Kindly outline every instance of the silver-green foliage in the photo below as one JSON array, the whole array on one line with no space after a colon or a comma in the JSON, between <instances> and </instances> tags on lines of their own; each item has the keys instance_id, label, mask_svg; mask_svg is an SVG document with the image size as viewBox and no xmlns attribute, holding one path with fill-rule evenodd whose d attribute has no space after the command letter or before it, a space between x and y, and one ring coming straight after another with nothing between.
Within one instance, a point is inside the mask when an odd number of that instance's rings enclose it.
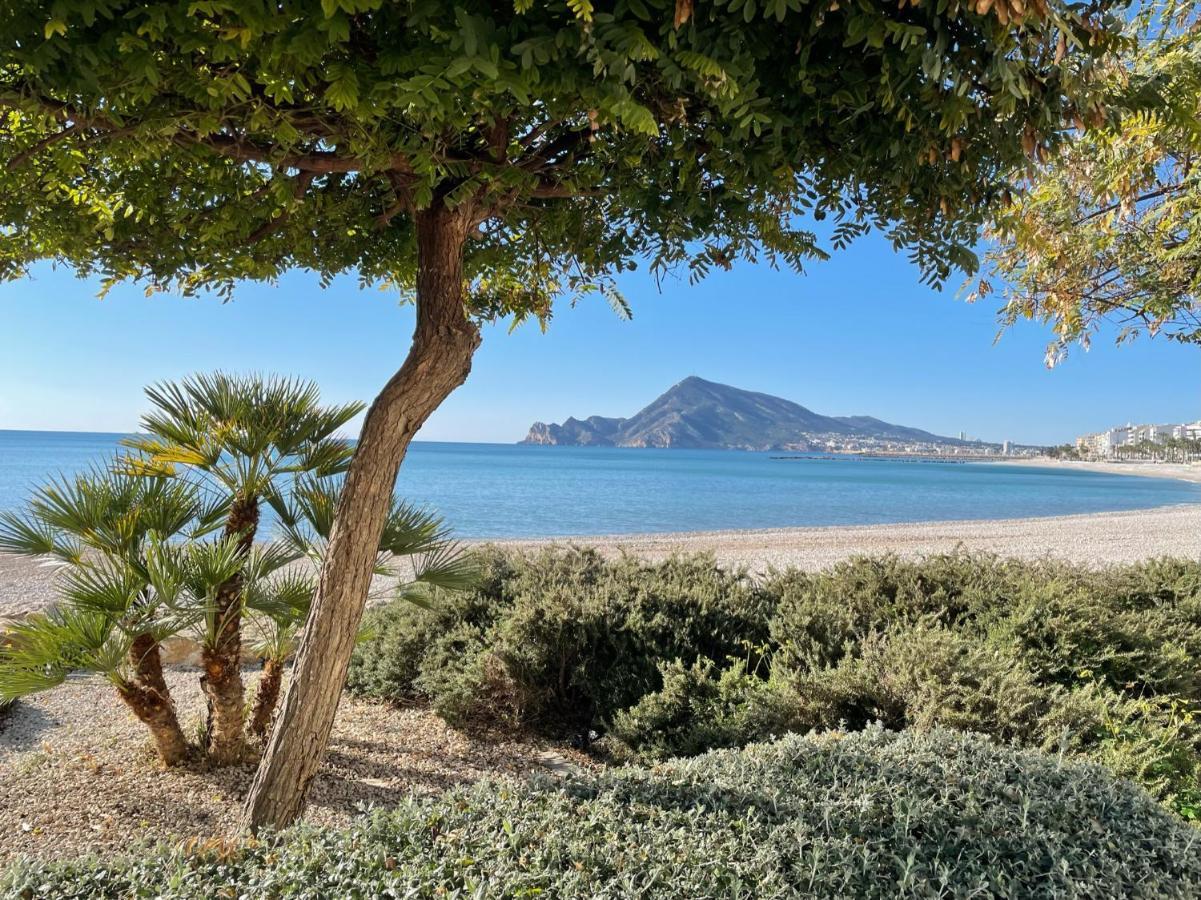
<instances>
[{"instance_id":1,"label":"silver-green foliage","mask_svg":"<svg viewBox=\"0 0 1201 900\"><path fill-rule=\"evenodd\" d=\"M14 896L97 897L153 896L167 900L213 896L368 897L744 898L837 897L1036 897L1040 898L1195 897L1201 890L1201 852L1195 830L1159 808L1144 792L1096 767L995 745L982 738L944 730L897 734L874 728L855 734L799 737L667 763L654 769L629 768L566 783L483 783L435 798L410 798L342 829L297 828L235 849L154 852L121 863L26 863L10 871L0 886Z\"/></svg>"}]
</instances>

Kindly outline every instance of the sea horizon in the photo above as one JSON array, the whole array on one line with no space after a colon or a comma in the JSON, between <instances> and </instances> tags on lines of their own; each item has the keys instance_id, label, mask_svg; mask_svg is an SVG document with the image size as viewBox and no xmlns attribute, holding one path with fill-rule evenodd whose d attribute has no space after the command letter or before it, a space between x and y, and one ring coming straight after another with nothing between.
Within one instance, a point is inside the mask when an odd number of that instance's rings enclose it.
<instances>
[{"instance_id":1,"label":"sea horizon","mask_svg":"<svg viewBox=\"0 0 1201 900\"><path fill-rule=\"evenodd\" d=\"M965 465L962 460L865 458L838 454L787 455L772 451L547 446L515 443L414 441L397 481L398 496L441 515L458 538L478 540L561 538L1014 519L1136 510L1201 502L1201 485L1165 478L1036 467L1013 462ZM0 429L0 510L19 510L31 489L55 476L72 474L112 456L124 432L27 431Z\"/></svg>"}]
</instances>

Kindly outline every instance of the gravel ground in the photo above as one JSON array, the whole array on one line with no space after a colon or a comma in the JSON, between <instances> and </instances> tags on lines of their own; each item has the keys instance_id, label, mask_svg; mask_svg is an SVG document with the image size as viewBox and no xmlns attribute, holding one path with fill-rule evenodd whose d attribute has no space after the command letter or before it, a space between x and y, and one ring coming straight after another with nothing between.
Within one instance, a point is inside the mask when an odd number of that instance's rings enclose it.
<instances>
[{"instance_id":1,"label":"gravel ground","mask_svg":"<svg viewBox=\"0 0 1201 900\"><path fill-rule=\"evenodd\" d=\"M253 764L210 772L199 768L164 770L155 761L147 734L103 681L82 678L48 693L22 700L0 718L0 867L19 856L65 857L87 852L108 854L125 851L139 844L225 834L231 829L254 774ZM451 728L428 711L343 699L325 763L312 788L306 819L323 824L343 823L367 805L391 806L410 792L437 792L457 783L592 765L585 755L549 743L497 734L469 735ZM194 669L172 668L167 675L185 730L191 731L201 723L203 706ZM248 683L258 677L248 671Z\"/></svg>"}]
</instances>

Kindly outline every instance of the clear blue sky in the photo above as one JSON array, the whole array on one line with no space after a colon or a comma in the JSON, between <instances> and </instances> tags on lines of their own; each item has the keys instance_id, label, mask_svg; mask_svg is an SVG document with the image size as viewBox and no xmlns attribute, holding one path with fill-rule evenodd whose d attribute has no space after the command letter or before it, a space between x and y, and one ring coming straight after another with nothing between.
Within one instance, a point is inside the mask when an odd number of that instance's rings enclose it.
<instances>
[{"instance_id":1,"label":"clear blue sky","mask_svg":"<svg viewBox=\"0 0 1201 900\"><path fill-rule=\"evenodd\" d=\"M956 300L958 282L940 294L921 285L914 269L879 237L871 236L803 276L747 264L691 287L685 279L668 281L660 291L643 271L622 282L636 317L623 322L598 298L574 308L561 304L547 334L529 325L510 335L504 325L488 329L470 379L427 424L422 439L508 442L521 438L533 420L559 421L569 415L629 415L687 374L787 397L824 414L865 414L950 435L963 430L982 439L1048 443L1129 420L1171 422L1201 418L1201 350L1145 339L1117 348L1104 339L1050 371L1042 363L1048 332L1028 323L1005 334L995 346L995 309ZM0 286L0 429L130 431L143 409L141 387L148 382L216 368L273 371L313 378L330 400L369 399L404 358L414 311L398 306L395 295L360 288L349 276L323 291L313 276L296 272L274 287L247 284L231 304L159 295L147 299L139 287L121 287L99 302L94 284L43 266L27 281Z\"/></svg>"}]
</instances>

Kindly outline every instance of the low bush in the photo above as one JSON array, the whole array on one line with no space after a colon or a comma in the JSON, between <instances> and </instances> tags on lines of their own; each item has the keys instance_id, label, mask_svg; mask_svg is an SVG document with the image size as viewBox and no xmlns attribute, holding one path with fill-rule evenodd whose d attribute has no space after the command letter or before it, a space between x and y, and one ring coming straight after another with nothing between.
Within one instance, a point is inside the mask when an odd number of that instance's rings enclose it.
<instances>
[{"instance_id":1,"label":"low bush","mask_svg":"<svg viewBox=\"0 0 1201 900\"><path fill-rule=\"evenodd\" d=\"M693 755L715 748L738 747L751 741L811 729L818 721L787 683L771 679L764 680L749 672L741 660L721 671L707 658L687 667L678 661L661 666L662 688L614 716L611 732L597 748L617 759L645 758L659 761L672 756Z\"/></svg>"},{"instance_id":2,"label":"low bush","mask_svg":"<svg viewBox=\"0 0 1201 900\"><path fill-rule=\"evenodd\" d=\"M1201 893L1201 859L1195 830L1160 809L1144 792L1094 766L1065 763L1052 756L1000 747L981 738L939 729L899 734L872 728L856 734L798 737L664 764L652 770L631 768L580 781L480 784L433 798L411 798L342 829L297 828L244 845L218 845L148 854L123 862L25 863L10 871L0 885L7 896L72 898L153 896L167 900L214 897L511 897L606 898L653 897L725 898L943 896L948 897L1195 897Z\"/></svg>"},{"instance_id":3,"label":"low bush","mask_svg":"<svg viewBox=\"0 0 1201 900\"><path fill-rule=\"evenodd\" d=\"M559 734L597 731L604 738L595 748L618 760L660 760L812 729L862 728L876 721L895 729L949 727L1102 762L1191 819L1201 815L1201 729L1195 716L1201 695L1201 562L1166 560L1100 571L1054 562L1031 563L963 552L911 562L888 556L847 561L821 573L779 572L757 583L738 573L722 573L708 557L688 557L653 565L630 559L607 561L592 551L572 550L526 556L489 552L486 583L471 596L437 596L433 611L391 606L372 615L379 636L361 648L352 667L351 689L385 698L428 702L454 723L488 718Z\"/></svg>"},{"instance_id":4,"label":"low bush","mask_svg":"<svg viewBox=\"0 0 1201 900\"><path fill-rule=\"evenodd\" d=\"M752 654L766 642L769 611L765 596L742 575L718 570L710 556L682 557L652 565L627 556L610 562L592 550L573 550L518 557L490 554L487 566L493 577L466 600L436 596L433 611L413 611L398 603L374 612L368 623L378 636L359 650L351 667L350 690L396 701L424 698L453 722L488 719L558 731L597 725L661 686L659 663L676 659L688 662Z\"/></svg>"}]
</instances>

